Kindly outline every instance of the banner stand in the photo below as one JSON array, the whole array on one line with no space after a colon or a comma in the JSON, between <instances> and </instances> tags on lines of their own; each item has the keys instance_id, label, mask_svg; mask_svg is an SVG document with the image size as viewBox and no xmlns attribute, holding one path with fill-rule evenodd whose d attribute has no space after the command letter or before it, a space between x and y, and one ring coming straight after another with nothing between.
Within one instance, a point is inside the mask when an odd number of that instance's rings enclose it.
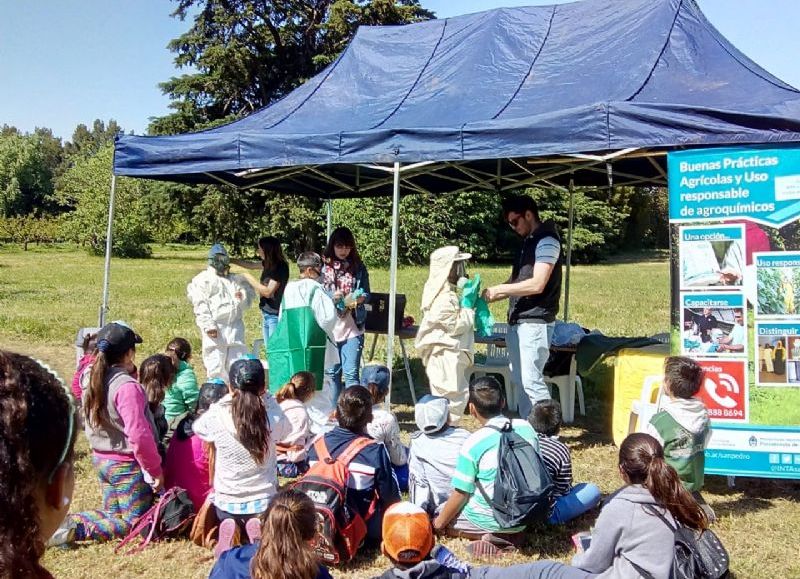
<instances>
[{"instance_id":1,"label":"banner stand","mask_svg":"<svg viewBox=\"0 0 800 579\"><path fill-rule=\"evenodd\" d=\"M705 403L712 421L712 435L706 453L705 473L728 476L728 485L733 486L736 476L800 479L800 234L785 226L800 221L800 147L751 147L685 150L668 154L669 207L671 228L672 354L691 356L707 371L699 396Z\"/></svg>"}]
</instances>

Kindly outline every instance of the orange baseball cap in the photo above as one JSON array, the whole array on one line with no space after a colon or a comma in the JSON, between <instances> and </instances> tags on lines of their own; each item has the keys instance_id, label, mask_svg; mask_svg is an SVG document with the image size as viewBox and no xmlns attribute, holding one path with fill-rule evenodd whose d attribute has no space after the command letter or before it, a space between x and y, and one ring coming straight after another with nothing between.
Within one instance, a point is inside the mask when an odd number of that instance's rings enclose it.
<instances>
[{"instance_id":1,"label":"orange baseball cap","mask_svg":"<svg viewBox=\"0 0 800 579\"><path fill-rule=\"evenodd\" d=\"M382 527L384 553L394 561L402 563L417 563L427 558L435 543L431 522L428 515L424 510L410 502L399 502L388 508L384 515Z\"/></svg>"}]
</instances>

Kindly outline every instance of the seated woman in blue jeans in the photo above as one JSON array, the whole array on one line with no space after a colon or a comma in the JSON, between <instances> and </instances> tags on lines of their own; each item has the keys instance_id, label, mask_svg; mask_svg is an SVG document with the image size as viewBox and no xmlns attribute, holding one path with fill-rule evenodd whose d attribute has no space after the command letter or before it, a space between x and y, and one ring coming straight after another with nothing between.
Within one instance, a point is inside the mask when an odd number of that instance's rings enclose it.
<instances>
[{"instance_id":1,"label":"seated woman in blue jeans","mask_svg":"<svg viewBox=\"0 0 800 579\"><path fill-rule=\"evenodd\" d=\"M340 362L325 371L331 378L338 398L342 388L360 384L359 371L364 339L364 325L366 318L366 310L363 304L368 300L370 289L368 272L358 253L353 233L347 227L339 227L333 231L323 254L322 283L326 291L332 298L337 308L338 317L333 332L333 337L340 355Z\"/></svg>"}]
</instances>

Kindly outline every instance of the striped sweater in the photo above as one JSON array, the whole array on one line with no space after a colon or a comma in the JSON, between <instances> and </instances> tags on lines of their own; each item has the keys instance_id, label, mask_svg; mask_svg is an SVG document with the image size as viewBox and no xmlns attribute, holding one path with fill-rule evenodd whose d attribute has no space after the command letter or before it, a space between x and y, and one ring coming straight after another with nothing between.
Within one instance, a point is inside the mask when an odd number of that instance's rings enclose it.
<instances>
[{"instance_id":1,"label":"striped sweater","mask_svg":"<svg viewBox=\"0 0 800 579\"><path fill-rule=\"evenodd\" d=\"M539 434L539 451L546 468L551 478L554 485L553 498L566 495L570 492L573 480L572 471L571 456L568 447L555 436L547 436L543 434Z\"/></svg>"}]
</instances>

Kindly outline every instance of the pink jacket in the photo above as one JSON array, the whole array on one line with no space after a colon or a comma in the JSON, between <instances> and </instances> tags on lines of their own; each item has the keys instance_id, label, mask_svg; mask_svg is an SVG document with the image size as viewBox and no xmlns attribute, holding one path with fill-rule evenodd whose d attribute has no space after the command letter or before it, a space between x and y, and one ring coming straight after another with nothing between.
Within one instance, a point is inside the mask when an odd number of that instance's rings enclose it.
<instances>
[{"instance_id":1,"label":"pink jacket","mask_svg":"<svg viewBox=\"0 0 800 579\"><path fill-rule=\"evenodd\" d=\"M103 448L103 442L108 443L106 439L96 437L103 434L105 429L99 427L95 430L87 420L86 432L94 453L101 457L122 461L136 461L143 470L154 479L162 478L162 464L156 440L156 434L148 406L146 395L142 386L132 378L117 389L111 402L119 418L119 425L112 427L118 437L120 430L124 436L121 450Z\"/></svg>"},{"instance_id":2,"label":"pink jacket","mask_svg":"<svg viewBox=\"0 0 800 579\"><path fill-rule=\"evenodd\" d=\"M81 378L83 374L91 365L94 361L94 356L88 352L82 356L78 363L77 368L73 377L71 385L71 389L76 399L79 403L82 399L83 390L81 384Z\"/></svg>"},{"instance_id":3,"label":"pink jacket","mask_svg":"<svg viewBox=\"0 0 800 579\"><path fill-rule=\"evenodd\" d=\"M209 458L202 440L195 435L187 439L180 439L176 431L171 440L166 454L165 469L165 488L180 487L186 490L194 505L196 510L200 509L211 490L211 486L209 482Z\"/></svg>"}]
</instances>

